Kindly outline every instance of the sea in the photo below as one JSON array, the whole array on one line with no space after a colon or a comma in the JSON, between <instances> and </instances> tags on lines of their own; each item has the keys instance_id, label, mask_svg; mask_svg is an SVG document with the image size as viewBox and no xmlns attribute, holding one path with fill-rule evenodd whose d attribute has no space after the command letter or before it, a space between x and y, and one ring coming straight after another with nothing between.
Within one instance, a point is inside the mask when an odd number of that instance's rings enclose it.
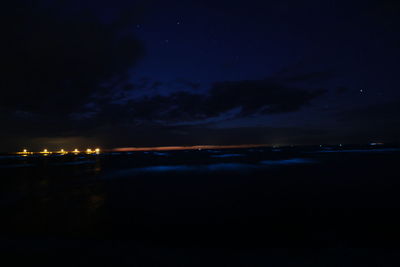
<instances>
[{"instance_id":1,"label":"sea","mask_svg":"<svg viewBox=\"0 0 400 267\"><path fill-rule=\"evenodd\" d=\"M400 266L400 146L371 146L352 146L258 147L254 148L165 151L111 152L96 155L24 155L0 154L0 205L1 211L0 248L2 261L25 266L261 266Z\"/></svg>"}]
</instances>

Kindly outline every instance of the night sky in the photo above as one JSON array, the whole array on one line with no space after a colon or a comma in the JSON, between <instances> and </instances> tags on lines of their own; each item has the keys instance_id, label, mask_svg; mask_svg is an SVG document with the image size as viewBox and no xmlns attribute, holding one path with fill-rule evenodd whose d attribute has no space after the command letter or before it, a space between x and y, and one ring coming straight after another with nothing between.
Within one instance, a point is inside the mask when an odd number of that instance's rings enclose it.
<instances>
[{"instance_id":1,"label":"night sky","mask_svg":"<svg viewBox=\"0 0 400 267\"><path fill-rule=\"evenodd\" d=\"M39 149L46 147L50 149L96 146L107 148L142 146L259 144L282 145L389 142L400 142L400 93L399 89L400 35L400 3L394 0L366 1L297 1L293 0L261 1L215 1L133 1L123 0L105 1L93 0L43 1L14 0L1 4L1 59L3 67L1 79L0 112L0 151L16 151L22 148Z\"/></svg>"}]
</instances>

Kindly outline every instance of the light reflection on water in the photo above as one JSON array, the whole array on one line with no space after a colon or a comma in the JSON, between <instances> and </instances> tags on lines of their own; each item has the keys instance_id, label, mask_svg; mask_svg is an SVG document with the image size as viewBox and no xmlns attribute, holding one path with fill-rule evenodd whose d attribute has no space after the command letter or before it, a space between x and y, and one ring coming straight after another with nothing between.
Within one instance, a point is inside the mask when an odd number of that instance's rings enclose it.
<instances>
[{"instance_id":1,"label":"light reflection on water","mask_svg":"<svg viewBox=\"0 0 400 267\"><path fill-rule=\"evenodd\" d=\"M218 164L213 164L207 165L207 170L212 171L218 171L222 170L223 171L236 170L240 170L253 169L259 167L255 164L251 164L233 163L220 163Z\"/></svg>"},{"instance_id":2,"label":"light reflection on water","mask_svg":"<svg viewBox=\"0 0 400 267\"><path fill-rule=\"evenodd\" d=\"M117 176L125 176L134 174L151 173L178 172L188 172L193 171L197 172L212 171L220 171L239 170L243 170L257 167L257 165L250 164L232 163L218 163L220 164L196 165L169 165L152 166L137 168L132 168L113 172L109 176L113 177Z\"/></svg>"},{"instance_id":3,"label":"light reflection on water","mask_svg":"<svg viewBox=\"0 0 400 267\"><path fill-rule=\"evenodd\" d=\"M151 154L158 156L167 156L170 154L163 152L154 152Z\"/></svg>"}]
</instances>

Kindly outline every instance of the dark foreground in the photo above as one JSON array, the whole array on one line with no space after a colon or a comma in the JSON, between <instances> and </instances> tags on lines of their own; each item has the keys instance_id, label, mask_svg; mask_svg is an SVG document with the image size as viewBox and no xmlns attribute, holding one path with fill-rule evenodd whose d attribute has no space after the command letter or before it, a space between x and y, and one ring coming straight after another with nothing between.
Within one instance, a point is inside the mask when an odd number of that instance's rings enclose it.
<instances>
[{"instance_id":1,"label":"dark foreground","mask_svg":"<svg viewBox=\"0 0 400 267\"><path fill-rule=\"evenodd\" d=\"M2 156L0 160L0 202L1 212L0 245L2 266L10 266L24 263L24 266L117 266L121 265L142 266L400 266L400 149L343 148L339 149L301 148L271 149L258 149L157 152L144 152L79 156L18 157Z\"/></svg>"}]
</instances>

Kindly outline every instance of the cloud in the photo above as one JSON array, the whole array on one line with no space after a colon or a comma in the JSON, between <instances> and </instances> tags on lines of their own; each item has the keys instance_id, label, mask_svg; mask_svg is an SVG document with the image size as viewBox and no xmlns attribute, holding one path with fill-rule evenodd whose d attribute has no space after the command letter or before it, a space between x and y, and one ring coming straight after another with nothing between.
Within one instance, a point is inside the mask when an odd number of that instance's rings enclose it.
<instances>
[{"instance_id":1,"label":"cloud","mask_svg":"<svg viewBox=\"0 0 400 267\"><path fill-rule=\"evenodd\" d=\"M144 50L140 42L130 35L126 34L126 24L122 24L117 20L105 21L94 11L76 9L73 5L59 4L55 7L45 1L38 1L33 8L31 1L20 0L13 3L8 3L2 11L5 22L1 33L3 41L1 45L2 63L6 67L1 80L3 91L0 100L0 108L36 113L55 113L59 116L75 111L88 102L92 95L102 93L110 89L107 85L118 79L143 56Z\"/></svg>"},{"instance_id":2,"label":"cloud","mask_svg":"<svg viewBox=\"0 0 400 267\"><path fill-rule=\"evenodd\" d=\"M20 111L5 115L9 117L9 122L6 127L9 135L18 135L25 134L36 137L100 136L109 133L106 138L111 138L111 133L120 136L135 136L135 140L140 140L137 135L144 135L143 141L155 133L162 135L161 139L170 141L173 145L183 128L195 125L212 128L211 124L229 118L240 118L254 116L295 112L308 105L315 99L324 93L324 90L307 89L286 85L284 80L278 81L274 78L269 79L221 82L214 83L207 91L198 90L196 83L194 87L188 82L179 84L186 84L188 89L176 91L169 94L151 94L136 98L130 98L126 101L119 102L108 95L101 96L95 102L83 105L79 112L70 113L62 119L57 119L51 114ZM133 86L132 92L149 89L147 88L155 82L145 82L142 87ZM244 140L244 135L239 135L228 139L238 138ZM199 131L190 131L190 135L194 135L193 141L197 135L193 134ZM210 135L217 133L209 131ZM19 129L14 132L10 129ZM173 128L174 132L168 131Z\"/></svg>"},{"instance_id":3,"label":"cloud","mask_svg":"<svg viewBox=\"0 0 400 267\"><path fill-rule=\"evenodd\" d=\"M214 84L206 91L177 91L167 95L152 95L130 100L126 102L124 108L128 117L135 120L147 120L160 121L166 123L187 122L201 120L205 120L222 116L228 113L237 117L255 116L259 115L284 113L297 111L310 104L312 100L323 94L325 90L304 89L286 85L282 82L271 81L268 79L263 80L250 80L240 81L218 82ZM111 111L110 106L108 106L106 113ZM114 105L112 109L117 108Z\"/></svg>"},{"instance_id":4,"label":"cloud","mask_svg":"<svg viewBox=\"0 0 400 267\"><path fill-rule=\"evenodd\" d=\"M234 108L241 107L240 115L245 116L257 114L266 114L283 113L296 111L309 104L313 100L324 93L324 90L310 90L287 85L283 81L279 82L267 80L259 80L251 81L251 80L232 82L223 82L217 83L211 88L208 100L209 107L213 107L211 113L220 113Z\"/></svg>"}]
</instances>

